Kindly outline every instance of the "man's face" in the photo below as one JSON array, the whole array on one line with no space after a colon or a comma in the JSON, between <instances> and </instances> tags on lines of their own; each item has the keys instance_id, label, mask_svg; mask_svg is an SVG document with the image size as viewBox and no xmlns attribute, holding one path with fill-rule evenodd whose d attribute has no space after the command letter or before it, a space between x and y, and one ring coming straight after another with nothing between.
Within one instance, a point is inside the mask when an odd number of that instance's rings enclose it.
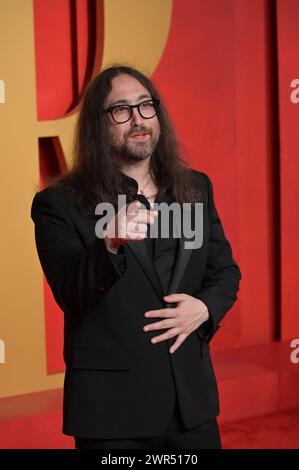
<instances>
[{"instance_id":1,"label":"man's face","mask_svg":"<svg viewBox=\"0 0 299 470\"><path fill-rule=\"evenodd\" d=\"M108 127L112 148L116 155L126 160L133 160L138 161L143 160L151 156L154 151L160 135L160 127L157 115L149 119L143 118L139 113L137 108L133 108L132 116L130 120L121 124L114 122L109 112L106 114L109 121ZM111 107L120 104L124 104L135 105L147 100L151 100L152 98L149 92L138 80L127 74L124 74L117 77L112 80L112 89L105 102L105 108Z\"/></svg>"}]
</instances>

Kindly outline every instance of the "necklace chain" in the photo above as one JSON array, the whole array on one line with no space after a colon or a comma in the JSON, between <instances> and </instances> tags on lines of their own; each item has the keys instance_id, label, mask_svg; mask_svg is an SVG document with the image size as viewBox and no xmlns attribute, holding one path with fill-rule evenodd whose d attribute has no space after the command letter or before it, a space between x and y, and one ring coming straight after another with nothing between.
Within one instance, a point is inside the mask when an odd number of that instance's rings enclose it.
<instances>
[{"instance_id":1,"label":"necklace chain","mask_svg":"<svg viewBox=\"0 0 299 470\"><path fill-rule=\"evenodd\" d=\"M145 195L144 192L145 189L148 185L151 180L151 175L152 174L148 173L149 174L149 178L146 184L143 188L144 189L140 189L140 193L144 195Z\"/></svg>"},{"instance_id":2,"label":"necklace chain","mask_svg":"<svg viewBox=\"0 0 299 470\"><path fill-rule=\"evenodd\" d=\"M139 190L140 194L141 194L148 199L149 199L157 195L159 193L157 192L156 192L150 195L146 196L145 191L146 188L150 182L152 178L150 172L148 172L149 176L149 177L148 181L147 181L145 186L141 189ZM144 178L143 176L142 181Z\"/></svg>"}]
</instances>

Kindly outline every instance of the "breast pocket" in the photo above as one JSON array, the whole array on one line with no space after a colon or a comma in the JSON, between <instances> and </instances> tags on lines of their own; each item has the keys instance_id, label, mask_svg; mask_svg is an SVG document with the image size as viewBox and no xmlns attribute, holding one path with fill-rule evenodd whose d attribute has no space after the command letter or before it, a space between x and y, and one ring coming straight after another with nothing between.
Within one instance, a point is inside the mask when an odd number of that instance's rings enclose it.
<instances>
[{"instance_id":1,"label":"breast pocket","mask_svg":"<svg viewBox=\"0 0 299 470\"><path fill-rule=\"evenodd\" d=\"M132 352L122 348L116 348L100 347L93 349L78 347L73 349L73 355L71 363L71 369L101 370L132 370L136 365L136 360Z\"/></svg>"}]
</instances>

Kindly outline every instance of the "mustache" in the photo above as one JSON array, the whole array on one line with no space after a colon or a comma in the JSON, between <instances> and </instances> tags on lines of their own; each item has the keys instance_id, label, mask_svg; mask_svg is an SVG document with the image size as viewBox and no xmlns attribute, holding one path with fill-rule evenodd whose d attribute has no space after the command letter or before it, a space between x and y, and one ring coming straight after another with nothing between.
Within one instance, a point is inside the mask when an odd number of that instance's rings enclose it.
<instances>
[{"instance_id":1,"label":"mustache","mask_svg":"<svg viewBox=\"0 0 299 470\"><path fill-rule=\"evenodd\" d=\"M147 128L146 127L142 125L143 126L136 127L133 129L128 131L126 137L129 137L136 134L140 134L139 133L152 135L152 130Z\"/></svg>"}]
</instances>

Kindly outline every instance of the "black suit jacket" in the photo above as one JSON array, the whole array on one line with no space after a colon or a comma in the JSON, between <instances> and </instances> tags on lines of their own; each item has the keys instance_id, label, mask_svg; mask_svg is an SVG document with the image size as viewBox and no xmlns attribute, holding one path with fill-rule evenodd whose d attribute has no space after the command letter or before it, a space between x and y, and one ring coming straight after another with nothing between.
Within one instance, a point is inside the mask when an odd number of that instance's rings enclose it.
<instances>
[{"instance_id":1,"label":"black suit jacket","mask_svg":"<svg viewBox=\"0 0 299 470\"><path fill-rule=\"evenodd\" d=\"M150 339L166 330L143 332L143 326L158 319L144 317L144 311L168 307L163 298L163 288L144 241L131 241L124 246L125 260L125 269L120 270L105 246L104 240L95 236L96 216L87 217L78 212L65 194L49 187L36 194L33 200L31 215L35 225L36 246L42 267L57 303L64 312L64 357L66 368L64 387L63 433L90 438L104 438L111 439L155 436L165 431L173 411L176 390L180 408L185 425L190 428L218 415L219 409L217 385L209 351L209 342L219 327L219 323L236 300L239 287L240 271L232 256L231 246L225 236L214 202L211 180L204 173L193 171L194 178L202 193L204 206L204 233L202 247L194 249L185 249L183 235L179 241L178 253L168 293L185 293L200 299L207 305L211 319L192 333L172 355L168 351L175 338L152 345Z\"/></svg>"}]
</instances>

